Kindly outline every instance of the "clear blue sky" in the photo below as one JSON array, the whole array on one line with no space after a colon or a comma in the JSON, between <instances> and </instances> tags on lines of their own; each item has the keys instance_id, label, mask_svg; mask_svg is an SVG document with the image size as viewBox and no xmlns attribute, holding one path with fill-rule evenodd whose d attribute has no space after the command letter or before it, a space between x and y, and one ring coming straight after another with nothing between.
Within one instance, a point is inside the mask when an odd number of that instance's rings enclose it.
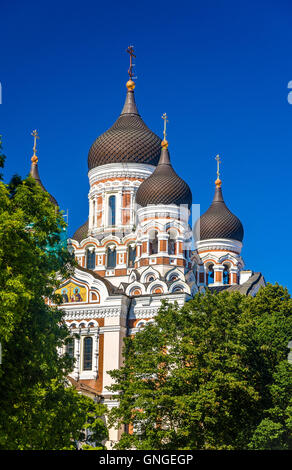
<instances>
[{"instance_id":1,"label":"clear blue sky","mask_svg":"<svg viewBox=\"0 0 292 470\"><path fill-rule=\"evenodd\" d=\"M241 219L245 229L243 255L247 268L262 272L267 281L280 283L292 290L291 267L292 105L287 102L288 83L292 78L291 46L292 42L291 1L188 1L170 2L155 0L128 2L117 1L105 2L82 0L40 2L6 1L1 3L1 46L0 75L3 102L0 106L0 127L6 155L5 180L17 173L24 177L29 171L33 143L30 132L37 127L40 137L38 144L39 166L42 181L64 210L69 209L69 235L86 220L88 213L87 153L93 141L115 121L123 106L128 65L127 46L133 43L136 49L136 100L143 119L155 133L162 135L162 113L167 112L169 118L168 137L173 165L180 176L188 182L192 190L194 203L200 203L202 212L207 209L213 197L216 168L215 156L218 152L222 158L223 193L228 207Z\"/></svg>"}]
</instances>

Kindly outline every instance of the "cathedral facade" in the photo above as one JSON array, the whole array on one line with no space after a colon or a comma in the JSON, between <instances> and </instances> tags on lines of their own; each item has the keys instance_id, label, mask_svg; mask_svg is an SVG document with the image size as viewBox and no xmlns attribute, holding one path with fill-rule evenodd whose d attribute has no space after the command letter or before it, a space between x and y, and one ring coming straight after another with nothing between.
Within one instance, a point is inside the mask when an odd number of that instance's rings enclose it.
<instances>
[{"instance_id":1,"label":"cathedral facade","mask_svg":"<svg viewBox=\"0 0 292 470\"><path fill-rule=\"evenodd\" d=\"M182 305L207 287L211 290L238 290L245 294L254 295L264 282L262 274L246 270L241 255L243 236L243 227L238 217L231 213L224 201L218 168L214 199L209 208L198 220L193 229L188 225L193 202L190 187L175 171L178 161L175 156L170 159L166 137L166 115L164 115L164 136L162 140L147 127L137 109L134 93L135 84L130 73L124 106L118 120L92 144L88 154L89 208L85 223L78 229L68 241L69 248L73 251L78 265L72 278L64 280L58 292L62 295L63 302L60 308L64 310L66 322L72 334L72 341L66 346L67 352L75 358L75 366L70 377L71 382L80 392L100 400L110 408L118 404L107 388L112 382L108 372L121 366L123 342L124 337L135 333L148 322L153 321L163 299ZM30 173L43 188L38 171L38 162L34 155ZM112 443L119 439L119 431L110 430L110 439ZM51 202L58 204L51 195Z\"/></svg>"}]
</instances>

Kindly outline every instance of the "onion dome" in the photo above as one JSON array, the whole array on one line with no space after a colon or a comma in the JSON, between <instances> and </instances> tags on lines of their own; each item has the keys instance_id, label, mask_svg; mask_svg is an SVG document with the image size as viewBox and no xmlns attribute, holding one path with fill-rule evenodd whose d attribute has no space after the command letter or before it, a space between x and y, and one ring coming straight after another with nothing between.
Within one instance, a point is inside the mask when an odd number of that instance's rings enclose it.
<instances>
[{"instance_id":1,"label":"onion dome","mask_svg":"<svg viewBox=\"0 0 292 470\"><path fill-rule=\"evenodd\" d=\"M190 189L186 182L179 177L174 170L171 164L168 149L168 144L165 137L161 144L162 147L160 159L158 165L153 173L146 180L142 182L137 191L136 196L136 201L140 206L155 205L186 205L190 208L192 201L192 194Z\"/></svg>"},{"instance_id":2,"label":"onion dome","mask_svg":"<svg viewBox=\"0 0 292 470\"><path fill-rule=\"evenodd\" d=\"M230 239L242 242L244 234L243 226L240 220L229 210L224 201L221 186L221 181L218 177L215 183L216 187L213 202L207 211L201 216L196 228L200 227L200 233L197 240L216 239Z\"/></svg>"},{"instance_id":3,"label":"onion dome","mask_svg":"<svg viewBox=\"0 0 292 470\"><path fill-rule=\"evenodd\" d=\"M87 238L88 234L88 227L89 229L88 219L84 224L77 229L72 237L72 239L78 241L79 243L86 238Z\"/></svg>"},{"instance_id":4,"label":"onion dome","mask_svg":"<svg viewBox=\"0 0 292 470\"><path fill-rule=\"evenodd\" d=\"M44 191L48 193L51 203L55 205L57 207L59 206L55 198L47 191L42 183L39 175L38 166L38 158L36 154L36 139L38 139L39 138L36 130L35 130L31 133L34 137L34 145L33 149L34 153L31 159L31 169L29 175L33 178L34 178L36 182L42 189Z\"/></svg>"},{"instance_id":5,"label":"onion dome","mask_svg":"<svg viewBox=\"0 0 292 470\"><path fill-rule=\"evenodd\" d=\"M136 106L134 92L135 85L134 81L130 79L127 83L127 93L125 103L121 114L113 126L95 140L90 149L88 156L88 168L90 170L101 165L112 163L126 163L130 162L150 164L156 166L159 160L161 139L148 128L139 114Z\"/></svg>"}]
</instances>

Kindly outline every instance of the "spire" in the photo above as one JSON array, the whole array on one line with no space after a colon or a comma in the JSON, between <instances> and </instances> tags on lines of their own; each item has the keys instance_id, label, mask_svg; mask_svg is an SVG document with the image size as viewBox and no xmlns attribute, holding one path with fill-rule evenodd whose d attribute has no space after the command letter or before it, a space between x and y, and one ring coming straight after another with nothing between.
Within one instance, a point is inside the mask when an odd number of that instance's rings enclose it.
<instances>
[{"instance_id":1,"label":"spire","mask_svg":"<svg viewBox=\"0 0 292 470\"><path fill-rule=\"evenodd\" d=\"M125 163L129 162L138 163L142 163L156 166L159 160L161 151L161 139L149 129L142 119L138 111L135 101L134 90L135 84L133 80L133 64L132 60L135 56L131 45L127 51L130 56L130 66L128 72L130 80L127 83L127 94L123 109L118 118L111 127L94 141L88 153L88 168L90 170L104 164L115 163Z\"/></svg>"},{"instance_id":2,"label":"spire","mask_svg":"<svg viewBox=\"0 0 292 470\"><path fill-rule=\"evenodd\" d=\"M217 178L215 182L215 192L213 200L209 208L200 218L195 225L195 237L197 240L216 239L232 239L242 242L244 234L244 230L241 222L227 207L223 197L221 185L222 183L220 179L220 165L221 161L219 155L214 158L217 162Z\"/></svg>"},{"instance_id":3,"label":"spire","mask_svg":"<svg viewBox=\"0 0 292 470\"><path fill-rule=\"evenodd\" d=\"M129 79L126 84L127 89L127 93L125 102L121 115L128 114L135 114L139 115L139 113L135 102L135 98L134 93L135 83L133 80L133 67L134 65L132 61L133 57L137 57L134 53L134 48L133 46L129 46L126 52L128 52L130 57L130 65L128 71Z\"/></svg>"},{"instance_id":4,"label":"spire","mask_svg":"<svg viewBox=\"0 0 292 470\"><path fill-rule=\"evenodd\" d=\"M164 121L164 130L163 132L164 138L161 144L161 152L159 161L157 166L153 173L148 178L142 182L137 191L136 196L136 203L145 208L148 205L169 205L173 204L178 206L182 205L186 205L190 208L192 201L192 196L191 191L187 183L180 178L176 173L171 164L168 149L168 142L166 139L166 130L167 116L165 112L162 117Z\"/></svg>"},{"instance_id":5,"label":"spire","mask_svg":"<svg viewBox=\"0 0 292 470\"><path fill-rule=\"evenodd\" d=\"M36 154L36 142L39 137L36 129L31 134L34 138L33 155L31 158L31 163L30 176L36 180L37 183L46 193L47 191L43 185L40 178L38 168L38 158ZM55 198L50 194L49 195L50 200L55 206L59 206Z\"/></svg>"}]
</instances>

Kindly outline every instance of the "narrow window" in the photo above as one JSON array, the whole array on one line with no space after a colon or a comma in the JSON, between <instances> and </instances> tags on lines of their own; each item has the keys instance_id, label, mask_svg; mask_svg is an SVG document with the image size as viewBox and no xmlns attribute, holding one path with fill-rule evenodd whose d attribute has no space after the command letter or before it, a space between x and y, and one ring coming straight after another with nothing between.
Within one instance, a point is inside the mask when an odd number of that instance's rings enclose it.
<instances>
[{"instance_id":1,"label":"narrow window","mask_svg":"<svg viewBox=\"0 0 292 470\"><path fill-rule=\"evenodd\" d=\"M107 268L115 268L116 266L116 247L114 246L112 246L107 248Z\"/></svg>"},{"instance_id":2,"label":"narrow window","mask_svg":"<svg viewBox=\"0 0 292 470\"><path fill-rule=\"evenodd\" d=\"M83 364L83 370L92 370L92 349L93 341L91 337L85 337L84 340L84 345Z\"/></svg>"},{"instance_id":3,"label":"narrow window","mask_svg":"<svg viewBox=\"0 0 292 470\"><path fill-rule=\"evenodd\" d=\"M229 271L228 266L224 265L223 278L223 284L225 285L229 284Z\"/></svg>"},{"instance_id":4,"label":"narrow window","mask_svg":"<svg viewBox=\"0 0 292 470\"><path fill-rule=\"evenodd\" d=\"M116 197L114 196L110 196L109 199L109 225L111 226L115 226L116 224Z\"/></svg>"},{"instance_id":5,"label":"narrow window","mask_svg":"<svg viewBox=\"0 0 292 470\"><path fill-rule=\"evenodd\" d=\"M168 244L168 254L171 255L175 255L176 253L176 244L175 235L172 233L171 232L169 237Z\"/></svg>"},{"instance_id":6,"label":"narrow window","mask_svg":"<svg viewBox=\"0 0 292 470\"><path fill-rule=\"evenodd\" d=\"M129 245L128 252L128 267L134 267L135 260L136 256L136 247L131 245Z\"/></svg>"},{"instance_id":7,"label":"narrow window","mask_svg":"<svg viewBox=\"0 0 292 470\"><path fill-rule=\"evenodd\" d=\"M154 232L153 237L150 238L149 245L149 253L150 255L159 253L158 252L158 237L157 232Z\"/></svg>"},{"instance_id":8,"label":"narrow window","mask_svg":"<svg viewBox=\"0 0 292 470\"><path fill-rule=\"evenodd\" d=\"M207 285L214 283L214 265L210 265L208 268L207 275Z\"/></svg>"},{"instance_id":9,"label":"narrow window","mask_svg":"<svg viewBox=\"0 0 292 470\"><path fill-rule=\"evenodd\" d=\"M66 354L72 358L74 357L74 338L71 338L66 345Z\"/></svg>"},{"instance_id":10,"label":"narrow window","mask_svg":"<svg viewBox=\"0 0 292 470\"><path fill-rule=\"evenodd\" d=\"M95 269L95 253L94 249L92 250L88 249L86 255L86 263L87 269L91 269L91 270Z\"/></svg>"}]
</instances>

